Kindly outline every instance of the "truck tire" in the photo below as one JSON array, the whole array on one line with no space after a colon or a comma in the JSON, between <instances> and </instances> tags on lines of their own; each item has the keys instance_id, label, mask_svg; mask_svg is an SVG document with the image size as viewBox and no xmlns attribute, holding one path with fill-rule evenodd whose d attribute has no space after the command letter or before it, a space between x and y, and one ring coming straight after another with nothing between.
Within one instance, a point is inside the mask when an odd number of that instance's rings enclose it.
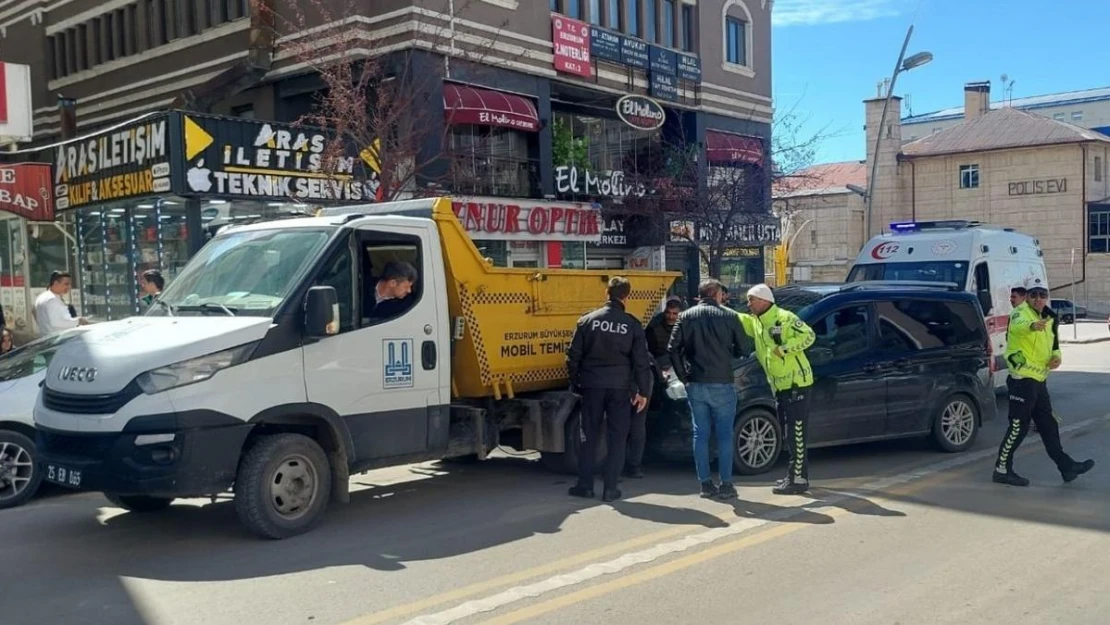
<instances>
[{"instance_id":1,"label":"truck tire","mask_svg":"<svg viewBox=\"0 0 1110 625\"><path fill-rule=\"evenodd\" d=\"M122 508L130 512L141 513L147 513L160 511L169 507L175 498L156 497L133 495L120 495L112 493L104 493L107 500L117 507Z\"/></svg>"},{"instance_id":2,"label":"truck tire","mask_svg":"<svg viewBox=\"0 0 1110 625\"><path fill-rule=\"evenodd\" d=\"M564 453L556 453L542 452L541 461L548 470L557 473L571 475L577 475L579 470L579 450L582 444L580 430L581 414L579 409L575 409L566 421L564 435ZM602 430L595 458L595 473L602 473L607 459L608 447L604 427Z\"/></svg>"},{"instance_id":3,"label":"truck tire","mask_svg":"<svg viewBox=\"0 0 1110 625\"><path fill-rule=\"evenodd\" d=\"M21 433L4 429L0 434L0 509L13 508L25 503L35 495L43 479L42 471L37 463L37 450L34 441Z\"/></svg>"},{"instance_id":4,"label":"truck tire","mask_svg":"<svg viewBox=\"0 0 1110 625\"><path fill-rule=\"evenodd\" d=\"M321 521L331 496L331 470L326 454L317 442L300 434L280 434L262 437L245 455L240 463L234 487L236 509L242 524L252 533L262 538L281 539L307 532Z\"/></svg>"}]
</instances>

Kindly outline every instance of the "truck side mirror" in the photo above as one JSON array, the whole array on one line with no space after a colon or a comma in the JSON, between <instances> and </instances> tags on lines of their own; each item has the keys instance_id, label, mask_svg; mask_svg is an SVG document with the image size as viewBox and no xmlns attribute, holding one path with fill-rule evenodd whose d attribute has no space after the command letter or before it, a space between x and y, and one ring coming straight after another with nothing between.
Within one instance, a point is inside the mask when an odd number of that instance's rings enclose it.
<instances>
[{"instance_id":1,"label":"truck side mirror","mask_svg":"<svg viewBox=\"0 0 1110 625\"><path fill-rule=\"evenodd\" d=\"M305 333L307 337L320 338L338 334L340 317L337 293L334 287L328 286L315 286L310 288L306 296L305 309Z\"/></svg>"}]
</instances>

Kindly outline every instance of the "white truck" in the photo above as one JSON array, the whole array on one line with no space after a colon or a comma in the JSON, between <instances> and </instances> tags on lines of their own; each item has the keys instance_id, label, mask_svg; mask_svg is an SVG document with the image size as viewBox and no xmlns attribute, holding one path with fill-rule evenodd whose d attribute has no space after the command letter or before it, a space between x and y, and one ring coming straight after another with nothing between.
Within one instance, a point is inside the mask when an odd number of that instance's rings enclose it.
<instances>
[{"instance_id":1,"label":"white truck","mask_svg":"<svg viewBox=\"0 0 1110 625\"><path fill-rule=\"evenodd\" d=\"M1009 298L1011 288L1023 285L1030 276L1047 281L1042 251L1036 238L1004 227L989 226L965 220L890 223L891 233L873 237L862 249L848 277L848 281L903 281L948 283L976 295L983 310L991 340L991 368L996 388L1005 386L1006 366L1003 356L1006 346L1006 334L1011 306Z\"/></svg>"},{"instance_id":2,"label":"white truck","mask_svg":"<svg viewBox=\"0 0 1110 625\"><path fill-rule=\"evenodd\" d=\"M442 458L484 456L498 445L542 452L545 463L564 467L576 464L578 398L569 391L564 355L578 318L603 302L607 271L497 268L484 260L461 226L448 197L331 210L325 216L224 228L193 258L145 316L95 325L63 344L49 366L34 413L45 480L72 488L103 491L113 503L132 511L155 511L182 497L213 497L232 488L241 523L260 537L281 538L307 531L321 519L330 499L346 500L350 474L381 467ZM645 323L654 314L677 273L625 272L634 287L626 309ZM382 316L376 286L386 265L403 261L419 273L412 293ZM571 209L532 207L546 214L501 216L555 228L599 230L596 213L566 214Z\"/></svg>"}]
</instances>

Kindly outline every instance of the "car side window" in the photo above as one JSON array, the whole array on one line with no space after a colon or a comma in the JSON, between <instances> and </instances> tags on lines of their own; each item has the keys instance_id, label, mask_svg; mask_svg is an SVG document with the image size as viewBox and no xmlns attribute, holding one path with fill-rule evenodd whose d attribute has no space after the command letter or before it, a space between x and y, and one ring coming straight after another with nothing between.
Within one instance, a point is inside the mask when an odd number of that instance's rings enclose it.
<instances>
[{"instance_id":1,"label":"car side window","mask_svg":"<svg viewBox=\"0 0 1110 625\"><path fill-rule=\"evenodd\" d=\"M332 286L336 291L340 316L340 333L348 332L355 329L354 314L354 281L352 251L348 245L340 249L325 263L321 272L314 283L317 286Z\"/></svg>"},{"instance_id":2,"label":"car side window","mask_svg":"<svg viewBox=\"0 0 1110 625\"><path fill-rule=\"evenodd\" d=\"M816 338L814 344L806 351L812 365L816 365L851 359L869 351L869 310L867 305L858 305L840 309L825 316L812 325Z\"/></svg>"},{"instance_id":3,"label":"car side window","mask_svg":"<svg viewBox=\"0 0 1110 625\"><path fill-rule=\"evenodd\" d=\"M892 301L877 304L880 348L886 351L917 351L971 344L983 344L986 340L978 313L973 307L965 302L911 300Z\"/></svg>"}]
</instances>

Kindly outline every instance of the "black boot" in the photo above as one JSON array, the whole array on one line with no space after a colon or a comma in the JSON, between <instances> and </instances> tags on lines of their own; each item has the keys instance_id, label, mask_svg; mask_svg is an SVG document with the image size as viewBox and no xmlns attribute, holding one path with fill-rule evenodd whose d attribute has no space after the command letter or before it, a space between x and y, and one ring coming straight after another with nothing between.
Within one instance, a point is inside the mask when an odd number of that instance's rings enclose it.
<instances>
[{"instance_id":1,"label":"black boot","mask_svg":"<svg viewBox=\"0 0 1110 625\"><path fill-rule=\"evenodd\" d=\"M1066 483L1071 482L1081 475L1091 470L1095 466L1095 462L1092 458L1081 462L1073 464L1070 470L1061 472L1063 480Z\"/></svg>"},{"instance_id":2,"label":"black boot","mask_svg":"<svg viewBox=\"0 0 1110 625\"><path fill-rule=\"evenodd\" d=\"M644 473L640 467L629 467L624 470L623 475L628 478L635 479L640 479L644 478Z\"/></svg>"},{"instance_id":3,"label":"black boot","mask_svg":"<svg viewBox=\"0 0 1110 625\"><path fill-rule=\"evenodd\" d=\"M568 494L574 497L585 498L591 499L595 497L595 493L592 487L580 484L568 489Z\"/></svg>"},{"instance_id":4,"label":"black boot","mask_svg":"<svg viewBox=\"0 0 1110 625\"><path fill-rule=\"evenodd\" d=\"M993 474L992 480L996 483L1021 487L1026 487L1030 485L1030 481L1010 470L1006 472L1000 472L996 470Z\"/></svg>"},{"instance_id":5,"label":"black boot","mask_svg":"<svg viewBox=\"0 0 1110 625\"><path fill-rule=\"evenodd\" d=\"M795 480L788 477L780 480L772 490L773 494L778 495L799 495L809 491L809 485L808 480Z\"/></svg>"},{"instance_id":6,"label":"black boot","mask_svg":"<svg viewBox=\"0 0 1110 625\"><path fill-rule=\"evenodd\" d=\"M612 489L605 489L603 493L602 501L607 502L612 502L617 500L621 498L622 494L620 490L614 488Z\"/></svg>"}]
</instances>

